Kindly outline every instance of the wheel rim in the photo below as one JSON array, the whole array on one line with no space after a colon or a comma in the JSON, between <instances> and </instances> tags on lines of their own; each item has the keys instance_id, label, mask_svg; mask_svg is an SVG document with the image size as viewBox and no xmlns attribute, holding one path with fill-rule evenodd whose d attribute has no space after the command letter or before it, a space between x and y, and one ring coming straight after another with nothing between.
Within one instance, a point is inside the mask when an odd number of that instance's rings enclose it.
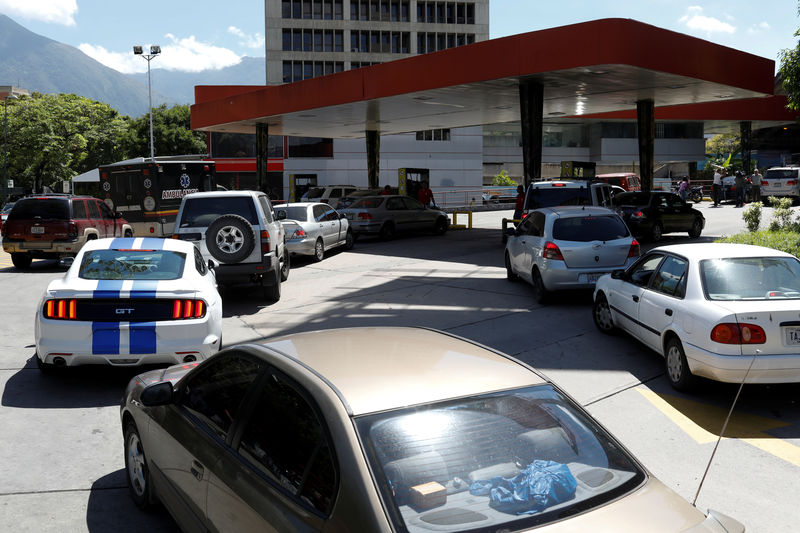
<instances>
[{"instance_id":1,"label":"wheel rim","mask_svg":"<svg viewBox=\"0 0 800 533\"><path fill-rule=\"evenodd\" d=\"M662 233L661 226L657 223L653 228L652 233L653 239L656 240L660 240Z\"/></svg>"},{"instance_id":2,"label":"wheel rim","mask_svg":"<svg viewBox=\"0 0 800 533\"><path fill-rule=\"evenodd\" d=\"M219 249L226 253L235 253L243 247L244 241L244 235L238 228L231 226L222 227L217 233L216 238L216 243Z\"/></svg>"},{"instance_id":3,"label":"wheel rim","mask_svg":"<svg viewBox=\"0 0 800 533\"><path fill-rule=\"evenodd\" d=\"M681 354L679 348L673 344L668 349L666 361L667 370L670 381L677 383L682 378L683 368Z\"/></svg>"},{"instance_id":4,"label":"wheel rim","mask_svg":"<svg viewBox=\"0 0 800 533\"><path fill-rule=\"evenodd\" d=\"M315 255L318 260L322 260L324 253L323 244L322 242L318 240L315 244Z\"/></svg>"},{"instance_id":5,"label":"wheel rim","mask_svg":"<svg viewBox=\"0 0 800 533\"><path fill-rule=\"evenodd\" d=\"M128 459L127 464L128 475L131 486L137 495L143 496L146 489L146 464L144 455L140 441L137 434L133 433L128 437L127 456Z\"/></svg>"},{"instance_id":6,"label":"wheel rim","mask_svg":"<svg viewBox=\"0 0 800 533\"><path fill-rule=\"evenodd\" d=\"M614 327L608 302L604 298L597 301L595 308L595 317L598 325L604 330L610 330Z\"/></svg>"},{"instance_id":7,"label":"wheel rim","mask_svg":"<svg viewBox=\"0 0 800 533\"><path fill-rule=\"evenodd\" d=\"M534 270L532 276L534 292L536 299L540 298L544 291L543 282L540 274L538 270Z\"/></svg>"},{"instance_id":8,"label":"wheel rim","mask_svg":"<svg viewBox=\"0 0 800 533\"><path fill-rule=\"evenodd\" d=\"M348 232L346 235L345 247L350 249L353 245L353 238L352 233Z\"/></svg>"},{"instance_id":9,"label":"wheel rim","mask_svg":"<svg viewBox=\"0 0 800 533\"><path fill-rule=\"evenodd\" d=\"M699 235L701 231L700 222L696 220L693 227L693 232L695 235Z\"/></svg>"},{"instance_id":10,"label":"wheel rim","mask_svg":"<svg viewBox=\"0 0 800 533\"><path fill-rule=\"evenodd\" d=\"M510 258L508 254L506 254L505 257L505 266L507 271L507 275L509 278L514 277L514 273L511 266L510 262Z\"/></svg>"}]
</instances>

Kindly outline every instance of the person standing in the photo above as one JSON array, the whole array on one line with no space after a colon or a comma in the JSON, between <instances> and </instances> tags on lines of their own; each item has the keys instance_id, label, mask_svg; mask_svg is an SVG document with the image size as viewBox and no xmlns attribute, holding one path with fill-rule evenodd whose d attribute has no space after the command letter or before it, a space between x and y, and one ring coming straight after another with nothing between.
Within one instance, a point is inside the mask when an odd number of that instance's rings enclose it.
<instances>
[{"instance_id":1,"label":"person standing","mask_svg":"<svg viewBox=\"0 0 800 533\"><path fill-rule=\"evenodd\" d=\"M743 171L736 171L735 176L734 185L736 189L736 202L735 207L743 207L744 205L745 180Z\"/></svg>"},{"instance_id":2,"label":"person standing","mask_svg":"<svg viewBox=\"0 0 800 533\"><path fill-rule=\"evenodd\" d=\"M515 201L515 210L513 216L513 220L520 220L524 209L525 194L524 189L522 185L517 185L517 195Z\"/></svg>"},{"instance_id":3,"label":"person standing","mask_svg":"<svg viewBox=\"0 0 800 533\"><path fill-rule=\"evenodd\" d=\"M688 191L689 186L688 177L684 176L678 188L678 192L684 203L686 202Z\"/></svg>"},{"instance_id":4,"label":"person standing","mask_svg":"<svg viewBox=\"0 0 800 533\"><path fill-rule=\"evenodd\" d=\"M760 194L761 178L758 168L755 168L753 175L751 177L751 189L752 193L751 197L753 202L761 202L761 192Z\"/></svg>"},{"instance_id":5,"label":"person standing","mask_svg":"<svg viewBox=\"0 0 800 533\"><path fill-rule=\"evenodd\" d=\"M391 186L387 184L381 192L380 195L391 195Z\"/></svg>"},{"instance_id":6,"label":"person standing","mask_svg":"<svg viewBox=\"0 0 800 533\"><path fill-rule=\"evenodd\" d=\"M423 181L418 191L418 199L425 207L431 206L435 206L435 203L431 189L428 186L427 182Z\"/></svg>"},{"instance_id":7,"label":"person standing","mask_svg":"<svg viewBox=\"0 0 800 533\"><path fill-rule=\"evenodd\" d=\"M721 173L719 169L716 169L713 176L712 191L712 199L715 207L719 207L719 196L720 188L722 181L723 174Z\"/></svg>"}]
</instances>

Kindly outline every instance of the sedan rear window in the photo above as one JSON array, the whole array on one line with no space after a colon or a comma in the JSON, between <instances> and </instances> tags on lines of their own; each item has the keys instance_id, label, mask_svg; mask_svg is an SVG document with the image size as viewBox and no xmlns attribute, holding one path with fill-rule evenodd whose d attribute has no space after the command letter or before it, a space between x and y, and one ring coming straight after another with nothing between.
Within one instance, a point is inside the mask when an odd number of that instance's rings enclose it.
<instances>
[{"instance_id":1,"label":"sedan rear window","mask_svg":"<svg viewBox=\"0 0 800 533\"><path fill-rule=\"evenodd\" d=\"M234 214L244 217L251 225L259 225L258 219L253 200L250 196L241 196L227 197L211 196L213 197L186 199L183 208L183 212L181 216L180 227L206 227L221 215Z\"/></svg>"},{"instance_id":2,"label":"sedan rear window","mask_svg":"<svg viewBox=\"0 0 800 533\"><path fill-rule=\"evenodd\" d=\"M289 207L283 207L275 208L276 214L282 212L286 214L286 219L290 220L294 220L304 222L308 221L308 211L307 207L287 206Z\"/></svg>"},{"instance_id":3,"label":"sedan rear window","mask_svg":"<svg viewBox=\"0 0 800 533\"><path fill-rule=\"evenodd\" d=\"M55 198L32 198L17 201L9 215L9 220L28 220L32 219L53 220L67 220L70 218L69 211L69 203L67 199Z\"/></svg>"},{"instance_id":4,"label":"sedan rear window","mask_svg":"<svg viewBox=\"0 0 800 533\"><path fill-rule=\"evenodd\" d=\"M645 206L650 204L650 193L632 192L621 193L614 196L614 205L620 206L624 205L631 206L639 206L643 205Z\"/></svg>"},{"instance_id":5,"label":"sedan rear window","mask_svg":"<svg viewBox=\"0 0 800 533\"><path fill-rule=\"evenodd\" d=\"M83 257L78 274L80 278L95 280L168 280L181 278L183 272L186 254L177 251L161 250L95 250L86 252Z\"/></svg>"},{"instance_id":6,"label":"sedan rear window","mask_svg":"<svg viewBox=\"0 0 800 533\"><path fill-rule=\"evenodd\" d=\"M794 258L768 257L746 257L744 258L725 258L704 260L700 262L700 272L706 298L710 300L755 300L778 299L800 299L800 261Z\"/></svg>"},{"instance_id":7,"label":"sedan rear window","mask_svg":"<svg viewBox=\"0 0 800 533\"><path fill-rule=\"evenodd\" d=\"M378 486L382 488L384 501L398 531L478 530L482 531L519 530L557 521L564 517L598 507L636 488L645 480L645 473L608 435L569 400L548 385L533 387L365 416L357 418L357 428ZM517 488L528 497L510 497Z\"/></svg>"},{"instance_id":8,"label":"sedan rear window","mask_svg":"<svg viewBox=\"0 0 800 533\"><path fill-rule=\"evenodd\" d=\"M797 170L789 169L770 169L765 172L764 179L791 179L797 177Z\"/></svg>"},{"instance_id":9,"label":"sedan rear window","mask_svg":"<svg viewBox=\"0 0 800 533\"><path fill-rule=\"evenodd\" d=\"M618 215L603 215L601 216L594 216L559 218L554 221L553 230L553 239L558 240L580 242L605 241L611 241L629 236L628 228Z\"/></svg>"},{"instance_id":10,"label":"sedan rear window","mask_svg":"<svg viewBox=\"0 0 800 533\"><path fill-rule=\"evenodd\" d=\"M376 208L380 206L383 202L383 198L379 197L367 197L356 201L349 207L352 209L365 209Z\"/></svg>"}]
</instances>

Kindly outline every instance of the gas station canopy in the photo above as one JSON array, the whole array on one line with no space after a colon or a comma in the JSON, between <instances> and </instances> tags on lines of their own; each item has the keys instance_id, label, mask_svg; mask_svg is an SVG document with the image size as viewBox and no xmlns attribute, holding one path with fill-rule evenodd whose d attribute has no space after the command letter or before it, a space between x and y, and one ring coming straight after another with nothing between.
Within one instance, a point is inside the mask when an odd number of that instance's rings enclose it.
<instances>
[{"instance_id":1,"label":"gas station canopy","mask_svg":"<svg viewBox=\"0 0 800 533\"><path fill-rule=\"evenodd\" d=\"M636 119L636 101L652 100L656 108L656 119L705 120L704 114L718 114L718 120L776 120L790 116L773 96L775 63L768 59L628 19L605 19L506 37L292 83L273 86L197 86L191 113L192 129L205 131L255 133L257 123L267 124L270 135L346 138L364 137L367 129L385 134L520 121L520 85L532 82L543 85L543 120L595 118ZM734 102L756 98L748 104Z\"/></svg>"}]
</instances>

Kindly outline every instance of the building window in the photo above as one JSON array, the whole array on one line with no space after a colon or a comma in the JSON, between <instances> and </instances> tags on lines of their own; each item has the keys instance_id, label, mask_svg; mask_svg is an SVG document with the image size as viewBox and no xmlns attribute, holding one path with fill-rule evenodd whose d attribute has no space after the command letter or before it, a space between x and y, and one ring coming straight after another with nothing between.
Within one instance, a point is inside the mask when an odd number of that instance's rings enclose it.
<instances>
[{"instance_id":1,"label":"building window","mask_svg":"<svg viewBox=\"0 0 800 533\"><path fill-rule=\"evenodd\" d=\"M322 19L329 20L334 19L339 20L343 20L343 4L344 0L282 0L281 5L281 14L282 18L293 19L314 19L318 20ZM351 16L352 18L353 5L351 2Z\"/></svg>"},{"instance_id":2,"label":"building window","mask_svg":"<svg viewBox=\"0 0 800 533\"><path fill-rule=\"evenodd\" d=\"M420 131L416 132L416 141L451 141L450 132L450 128L444 129L437 129Z\"/></svg>"},{"instance_id":3,"label":"building window","mask_svg":"<svg viewBox=\"0 0 800 533\"><path fill-rule=\"evenodd\" d=\"M283 29L283 50L286 51L323 52L339 52L343 51L343 41L344 35L342 30L323 30L301 29Z\"/></svg>"},{"instance_id":4,"label":"building window","mask_svg":"<svg viewBox=\"0 0 800 533\"><path fill-rule=\"evenodd\" d=\"M283 61L283 83L289 83L324 75L331 74L344 71L344 62L340 61Z\"/></svg>"},{"instance_id":5,"label":"building window","mask_svg":"<svg viewBox=\"0 0 800 533\"><path fill-rule=\"evenodd\" d=\"M398 21L409 22L409 18L410 4L409 0L350 0L350 20L373 21Z\"/></svg>"}]
</instances>

